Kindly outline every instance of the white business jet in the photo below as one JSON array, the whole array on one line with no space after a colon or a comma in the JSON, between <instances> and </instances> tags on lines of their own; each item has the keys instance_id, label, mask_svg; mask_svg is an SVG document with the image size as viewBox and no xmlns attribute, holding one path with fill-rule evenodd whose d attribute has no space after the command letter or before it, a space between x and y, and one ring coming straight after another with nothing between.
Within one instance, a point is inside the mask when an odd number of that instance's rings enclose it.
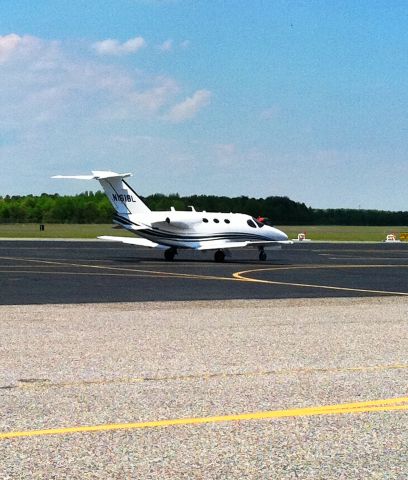
<instances>
[{"instance_id":1,"label":"white business jet","mask_svg":"<svg viewBox=\"0 0 408 480\"><path fill-rule=\"evenodd\" d=\"M265 225L254 218L245 214L198 212L192 206L190 211L176 211L173 206L170 211L151 211L125 180L131 173L120 174L109 171L93 171L91 175L69 176L58 175L51 178L56 178L90 180L95 179L99 181L116 211L113 222L136 235L136 238L112 236L100 236L99 239L112 241L164 250L164 256L166 260L173 260L179 249L210 250L215 251L214 258L215 262L223 262L226 255L230 255L229 250L234 248L255 247L259 252L259 260L264 261L267 257L265 250L277 244L291 243L285 233L273 227Z\"/></svg>"}]
</instances>

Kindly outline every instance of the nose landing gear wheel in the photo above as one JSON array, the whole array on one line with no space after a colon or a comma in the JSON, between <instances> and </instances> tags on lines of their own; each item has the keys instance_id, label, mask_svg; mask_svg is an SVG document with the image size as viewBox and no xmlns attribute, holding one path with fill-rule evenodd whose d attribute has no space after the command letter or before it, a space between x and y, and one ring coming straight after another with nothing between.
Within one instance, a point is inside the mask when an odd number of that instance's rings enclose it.
<instances>
[{"instance_id":1,"label":"nose landing gear wheel","mask_svg":"<svg viewBox=\"0 0 408 480\"><path fill-rule=\"evenodd\" d=\"M174 259L174 257L177 253L177 249L173 247L170 248L164 251L164 257L166 261L173 261Z\"/></svg>"},{"instance_id":2,"label":"nose landing gear wheel","mask_svg":"<svg viewBox=\"0 0 408 480\"><path fill-rule=\"evenodd\" d=\"M263 250L265 249L261 249L259 252L259 260L262 261L266 261L267 257L267 255L265 251Z\"/></svg>"},{"instance_id":3,"label":"nose landing gear wheel","mask_svg":"<svg viewBox=\"0 0 408 480\"><path fill-rule=\"evenodd\" d=\"M217 250L214 255L214 260L219 263L224 262L225 258L225 253L221 250Z\"/></svg>"}]
</instances>

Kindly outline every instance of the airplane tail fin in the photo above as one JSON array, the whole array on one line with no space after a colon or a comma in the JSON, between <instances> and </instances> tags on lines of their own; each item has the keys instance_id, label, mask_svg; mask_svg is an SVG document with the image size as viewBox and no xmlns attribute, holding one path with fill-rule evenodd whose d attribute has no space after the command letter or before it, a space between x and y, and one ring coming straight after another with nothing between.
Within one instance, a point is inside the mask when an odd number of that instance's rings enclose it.
<instances>
[{"instance_id":1,"label":"airplane tail fin","mask_svg":"<svg viewBox=\"0 0 408 480\"><path fill-rule=\"evenodd\" d=\"M124 179L132 175L129 173L121 174L109 171L92 171L92 175L65 176L61 175L54 176L51 178L75 179L88 180L95 179L99 181L110 201L118 214L123 215L147 213L151 211L147 206L140 198L137 194Z\"/></svg>"}]
</instances>

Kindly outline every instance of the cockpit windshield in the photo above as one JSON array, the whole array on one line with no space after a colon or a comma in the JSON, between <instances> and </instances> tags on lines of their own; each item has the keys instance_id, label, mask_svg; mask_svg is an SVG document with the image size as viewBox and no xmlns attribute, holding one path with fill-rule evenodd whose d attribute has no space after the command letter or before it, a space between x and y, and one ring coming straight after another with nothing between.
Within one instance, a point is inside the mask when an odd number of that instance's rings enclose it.
<instances>
[{"instance_id":1,"label":"cockpit windshield","mask_svg":"<svg viewBox=\"0 0 408 480\"><path fill-rule=\"evenodd\" d=\"M259 227L257 228L261 228L265 225L256 219L257 218L252 217L251 219L247 220L247 224L251 227L254 228Z\"/></svg>"},{"instance_id":2,"label":"cockpit windshield","mask_svg":"<svg viewBox=\"0 0 408 480\"><path fill-rule=\"evenodd\" d=\"M258 217L257 220L259 222L263 224L261 225L265 225L273 227L272 221L269 218L265 217Z\"/></svg>"},{"instance_id":3,"label":"cockpit windshield","mask_svg":"<svg viewBox=\"0 0 408 480\"><path fill-rule=\"evenodd\" d=\"M261 222L253 217L253 220L259 228L262 228L264 225L265 224Z\"/></svg>"}]
</instances>

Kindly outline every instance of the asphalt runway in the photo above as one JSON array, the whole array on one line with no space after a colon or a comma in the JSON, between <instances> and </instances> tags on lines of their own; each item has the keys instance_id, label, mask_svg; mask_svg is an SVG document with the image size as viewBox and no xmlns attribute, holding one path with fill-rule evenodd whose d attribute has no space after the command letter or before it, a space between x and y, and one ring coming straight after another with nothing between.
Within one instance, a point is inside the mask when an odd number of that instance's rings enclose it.
<instances>
[{"instance_id":1,"label":"asphalt runway","mask_svg":"<svg viewBox=\"0 0 408 480\"><path fill-rule=\"evenodd\" d=\"M308 243L290 245L268 252L268 260L264 262L257 261L257 250L235 250L232 257L222 264L215 263L212 259L212 254L187 251L181 251L174 262L163 261L162 252L130 246L99 241L1 241L0 246L0 305L79 303L202 300L305 298L373 296L384 295L408 295L408 243L389 244L381 243L354 244Z\"/></svg>"}]
</instances>

